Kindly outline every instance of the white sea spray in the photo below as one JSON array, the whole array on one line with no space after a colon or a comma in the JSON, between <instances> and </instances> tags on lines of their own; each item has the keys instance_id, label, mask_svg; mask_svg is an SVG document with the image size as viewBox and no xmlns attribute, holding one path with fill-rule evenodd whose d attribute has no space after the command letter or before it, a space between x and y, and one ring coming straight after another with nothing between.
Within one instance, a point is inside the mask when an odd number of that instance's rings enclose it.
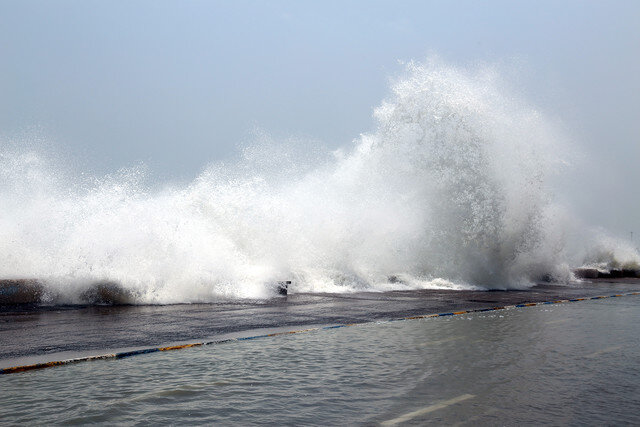
<instances>
[{"instance_id":1,"label":"white sea spray","mask_svg":"<svg viewBox=\"0 0 640 427\"><path fill-rule=\"evenodd\" d=\"M309 150L309 145L262 141L245 148L238 162L211 165L191 183L158 188L148 185L143 167L125 169L104 177L76 177L46 154L4 143L0 152L0 278L39 278L59 298L74 301L94 282L116 283L133 294L138 303L212 302L224 298L263 298L274 292L268 285L279 280L293 280L292 292L340 292L432 288L476 288L501 289L526 287L543 278L568 280L572 258L566 249L563 230L569 223L549 184L549 176L563 169L568 154L563 136L542 113L527 105L501 86L499 74L489 69L466 71L434 61L408 64L405 76L392 85L392 94L375 110L376 128L337 152ZM637 251L624 255L637 261Z\"/></svg>"}]
</instances>

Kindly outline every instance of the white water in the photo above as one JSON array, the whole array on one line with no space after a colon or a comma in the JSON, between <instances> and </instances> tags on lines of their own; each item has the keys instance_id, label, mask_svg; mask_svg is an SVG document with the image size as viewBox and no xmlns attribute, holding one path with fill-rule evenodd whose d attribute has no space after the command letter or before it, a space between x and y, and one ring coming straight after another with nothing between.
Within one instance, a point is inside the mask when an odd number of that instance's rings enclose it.
<instances>
[{"instance_id":1,"label":"white water","mask_svg":"<svg viewBox=\"0 0 640 427\"><path fill-rule=\"evenodd\" d=\"M76 176L50 156L4 144L0 153L0 278L41 278L51 290L72 301L89 285L98 281L113 281L132 291L139 302L154 303L213 301L221 298L266 297L272 292L267 284L279 280L293 280L292 291L337 292L438 287L461 288L477 287L494 288L525 287L544 276L566 281L570 275L564 228L570 223L548 185L549 175L563 168L567 155L563 137L544 116L501 88L499 76L489 71L469 72L435 63L409 65L406 77L393 85L392 95L376 109L377 129L356 139L352 146L333 153L284 148L281 144L260 143L246 148L237 164L213 164L190 184L156 190L146 184L143 171L135 168L99 178ZM624 259L637 265L639 255L631 249Z\"/></svg>"}]
</instances>

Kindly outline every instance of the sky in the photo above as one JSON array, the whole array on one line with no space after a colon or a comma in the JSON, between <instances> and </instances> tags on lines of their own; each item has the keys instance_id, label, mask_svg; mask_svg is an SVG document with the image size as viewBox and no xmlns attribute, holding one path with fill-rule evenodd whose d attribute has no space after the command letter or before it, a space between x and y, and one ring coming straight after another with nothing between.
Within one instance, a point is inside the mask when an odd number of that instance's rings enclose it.
<instances>
[{"instance_id":1,"label":"sky","mask_svg":"<svg viewBox=\"0 0 640 427\"><path fill-rule=\"evenodd\" d=\"M640 2L634 1L202 1L64 1L0 0L0 138L16 140L45 139L78 159L98 174L145 162L155 175L168 179L191 179L210 162L230 158L260 129L280 138L295 136L333 148L347 146L360 134L373 130L372 110L389 94L389 81L403 71L402 62L438 55L444 61L464 68L478 64L503 64L515 86L530 103L561 122L584 154L563 194L586 219L622 235L634 231L640 236L640 13Z\"/></svg>"}]
</instances>

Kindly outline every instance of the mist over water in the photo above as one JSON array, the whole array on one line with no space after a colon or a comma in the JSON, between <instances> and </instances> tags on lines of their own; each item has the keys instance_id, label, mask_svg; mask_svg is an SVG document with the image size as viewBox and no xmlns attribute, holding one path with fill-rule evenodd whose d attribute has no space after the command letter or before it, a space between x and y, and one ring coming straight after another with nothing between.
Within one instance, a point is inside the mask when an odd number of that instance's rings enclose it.
<instances>
[{"instance_id":1,"label":"mist over water","mask_svg":"<svg viewBox=\"0 0 640 427\"><path fill-rule=\"evenodd\" d=\"M393 83L391 95L375 110L376 129L357 138L351 146L332 152L303 143L270 141L267 136L244 148L238 162L210 164L196 179L185 185L150 186L143 167L125 169L101 178L76 175L52 156L3 142L0 146L0 278L36 278L44 280L52 295L72 303L94 282L114 282L129 290L139 303L163 303L213 301L225 298L264 298L274 293L269 284L281 280L293 280L291 292L337 292L444 287L502 289L528 286L545 277L564 282L571 277L570 268L586 262L637 266L640 258L630 245L583 230L576 234L577 220L568 215L562 200L554 200L550 178L564 169L572 156L564 135L545 116L503 88L499 74L489 69L468 71L433 62L408 64L405 76Z\"/></svg>"}]
</instances>

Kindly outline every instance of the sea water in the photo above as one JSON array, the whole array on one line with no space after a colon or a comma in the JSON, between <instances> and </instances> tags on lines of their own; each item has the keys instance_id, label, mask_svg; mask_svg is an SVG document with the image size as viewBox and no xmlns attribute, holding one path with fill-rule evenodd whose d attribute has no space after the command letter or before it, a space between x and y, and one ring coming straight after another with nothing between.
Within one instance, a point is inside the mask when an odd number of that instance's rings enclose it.
<instances>
[{"instance_id":1,"label":"sea water","mask_svg":"<svg viewBox=\"0 0 640 427\"><path fill-rule=\"evenodd\" d=\"M389 96L375 110L376 127L333 152L307 142L300 144L261 138L243 148L239 160L210 164L193 181L182 184L150 183L142 167L125 168L104 177L77 172L70 161L20 140L0 140L0 278L36 278L46 284L45 302L78 303L95 282L114 284L125 289L135 303L213 302L231 298L263 298L273 294L272 282L292 279L291 292L348 292L370 290L444 288L463 289L478 288L499 289L528 287L542 278L566 282L571 276L569 267L591 261L637 269L640 258L629 244L605 239L591 242L593 233L581 225L554 196L552 181L569 165L576 154L558 124L507 87L493 68L462 69L435 60L408 64L405 75L393 82ZM580 237L572 246L570 235Z\"/></svg>"},{"instance_id":2,"label":"sea water","mask_svg":"<svg viewBox=\"0 0 640 427\"><path fill-rule=\"evenodd\" d=\"M258 425L423 425L429 423L447 425L474 425L571 424L575 425L640 424L640 328L639 296L522 308L438 318L369 324L132 357L128 359L97 361L8 375L0 377L0 424L139 424L190 423Z\"/></svg>"}]
</instances>

